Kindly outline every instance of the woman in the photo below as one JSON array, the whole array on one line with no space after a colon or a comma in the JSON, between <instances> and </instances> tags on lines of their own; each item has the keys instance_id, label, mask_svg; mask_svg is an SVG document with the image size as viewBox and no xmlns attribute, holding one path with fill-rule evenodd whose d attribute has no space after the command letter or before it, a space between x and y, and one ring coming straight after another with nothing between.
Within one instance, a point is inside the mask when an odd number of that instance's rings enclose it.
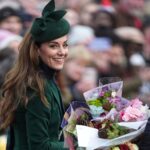
<instances>
[{"instance_id":1,"label":"woman","mask_svg":"<svg viewBox=\"0 0 150 150\"><path fill-rule=\"evenodd\" d=\"M67 39L67 35L70 27L68 23L63 17L65 14L65 10L60 10L54 11L55 7L54 0L51 0L45 7L40 18L36 18L33 23L30 31L27 33L22 42L19 49L19 57L17 62L14 67L9 73L4 83L2 92L3 96L0 105L1 106L0 111L1 124L0 125L1 129L5 129L10 125L10 130L8 133L8 139L7 148L11 150L61 150L65 149L63 143L60 139L60 126L63 115L63 108L60 93L54 78L56 73L63 68L63 65L68 53Z\"/></svg>"}]
</instances>

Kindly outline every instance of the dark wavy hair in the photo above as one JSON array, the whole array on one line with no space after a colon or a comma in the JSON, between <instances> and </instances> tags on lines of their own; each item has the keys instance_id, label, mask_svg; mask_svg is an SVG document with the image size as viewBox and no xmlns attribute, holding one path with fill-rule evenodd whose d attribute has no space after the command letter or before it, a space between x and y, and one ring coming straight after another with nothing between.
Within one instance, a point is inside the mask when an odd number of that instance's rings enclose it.
<instances>
[{"instance_id":1,"label":"dark wavy hair","mask_svg":"<svg viewBox=\"0 0 150 150\"><path fill-rule=\"evenodd\" d=\"M2 87L2 96L0 102L0 118L1 122L0 125L0 129L5 129L11 124L14 119L14 114L18 106L21 104L25 106L28 102L27 93L27 89L28 87L32 89L38 93L40 97L42 102L46 105L48 104L47 100L44 95L44 82L43 78L41 78L40 72L38 68L39 67L38 44L33 40L31 35L30 32L27 32L19 47L19 54L18 59L14 66L8 73Z\"/></svg>"}]
</instances>

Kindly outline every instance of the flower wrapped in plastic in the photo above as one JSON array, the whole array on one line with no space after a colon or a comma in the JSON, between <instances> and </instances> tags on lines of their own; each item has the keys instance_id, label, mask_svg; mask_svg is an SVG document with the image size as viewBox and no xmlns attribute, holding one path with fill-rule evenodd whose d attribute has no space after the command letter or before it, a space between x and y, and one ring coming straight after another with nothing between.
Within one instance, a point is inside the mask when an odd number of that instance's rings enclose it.
<instances>
[{"instance_id":1,"label":"flower wrapped in plastic","mask_svg":"<svg viewBox=\"0 0 150 150\"><path fill-rule=\"evenodd\" d=\"M138 148L135 144L129 142L131 141L143 133L149 116L149 111L148 106L143 104L139 99L128 100L122 97L122 93L123 83L122 81L118 82L107 84L88 91L83 94L86 100L85 105L84 103L80 104L80 107L76 107L73 111L71 110L68 119L65 115L64 117L67 121L67 125L63 126L65 131L69 132L74 135L74 142L72 139L72 146L84 147L88 150L99 149L105 149L112 150L116 149L121 150L124 146L128 150L135 148L135 150ZM74 120L74 125L71 132L68 129L71 124L72 120ZM71 145L68 141L67 143L71 148ZM81 112L83 113L78 113Z\"/></svg>"},{"instance_id":2,"label":"flower wrapped in plastic","mask_svg":"<svg viewBox=\"0 0 150 150\"><path fill-rule=\"evenodd\" d=\"M73 101L70 105L66 112L65 112L63 120L61 126L63 129L65 141L65 147L69 147L70 149L75 150L78 145L77 134L76 129L76 125L79 125L90 126L90 121L92 118L92 116L90 112L90 109L87 104L83 102Z\"/></svg>"}]
</instances>

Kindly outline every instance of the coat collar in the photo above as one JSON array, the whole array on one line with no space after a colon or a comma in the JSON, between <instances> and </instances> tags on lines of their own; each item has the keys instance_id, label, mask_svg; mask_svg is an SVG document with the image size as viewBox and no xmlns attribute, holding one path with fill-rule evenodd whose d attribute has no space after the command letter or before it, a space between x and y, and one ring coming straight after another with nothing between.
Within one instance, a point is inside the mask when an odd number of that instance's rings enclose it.
<instances>
[{"instance_id":1,"label":"coat collar","mask_svg":"<svg viewBox=\"0 0 150 150\"><path fill-rule=\"evenodd\" d=\"M39 70L40 72L45 78L50 79L54 79L55 75L57 71L55 69L51 68L44 63L43 62L41 59L39 65Z\"/></svg>"}]
</instances>

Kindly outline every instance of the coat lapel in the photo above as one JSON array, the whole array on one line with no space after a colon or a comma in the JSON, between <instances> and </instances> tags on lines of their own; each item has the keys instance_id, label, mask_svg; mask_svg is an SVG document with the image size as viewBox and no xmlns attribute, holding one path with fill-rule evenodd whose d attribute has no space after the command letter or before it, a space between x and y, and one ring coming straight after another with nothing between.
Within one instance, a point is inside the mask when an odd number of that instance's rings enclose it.
<instances>
[{"instance_id":1,"label":"coat lapel","mask_svg":"<svg viewBox=\"0 0 150 150\"><path fill-rule=\"evenodd\" d=\"M63 106L61 100L61 96L58 88L54 82L53 80L52 82L49 86L50 90L51 90L53 95L55 98L60 110L61 116L62 118L63 116L64 111L63 110Z\"/></svg>"}]
</instances>

